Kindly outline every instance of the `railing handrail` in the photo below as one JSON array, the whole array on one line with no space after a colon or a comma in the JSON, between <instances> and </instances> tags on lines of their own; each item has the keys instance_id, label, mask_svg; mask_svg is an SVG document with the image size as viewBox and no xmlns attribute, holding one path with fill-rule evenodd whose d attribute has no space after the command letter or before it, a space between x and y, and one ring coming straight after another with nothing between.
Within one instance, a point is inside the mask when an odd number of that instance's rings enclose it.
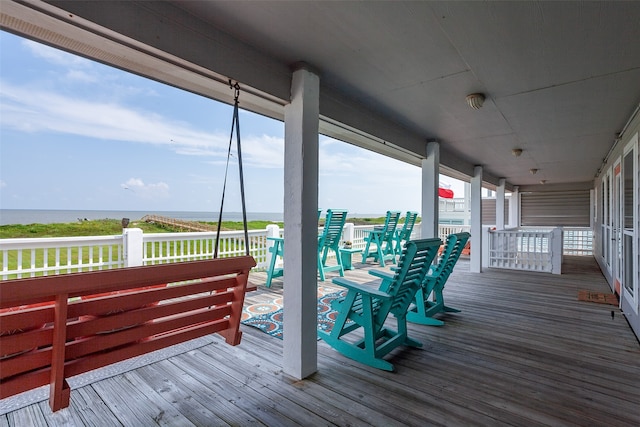
<instances>
[{"instance_id":1,"label":"railing handrail","mask_svg":"<svg viewBox=\"0 0 640 427\"><path fill-rule=\"evenodd\" d=\"M64 237L52 237L30 238L16 238L0 239L0 250L30 248L51 248L57 246L78 246L78 243L82 243L84 247L96 242L103 244L111 242L117 242L122 240L122 235L110 235L108 236L86 236Z\"/></svg>"},{"instance_id":2,"label":"railing handrail","mask_svg":"<svg viewBox=\"0 0 640 427\"><path fill-rule=\"evenodd\" d=\"M200 238L204 238L215 237L216 233L215 231L204 231L200 232L187 232L165 233L144 233L144 240L183 240L191 238L195 239ZM244 237L244 230L232 230L230 231L220 231L220 237ZM265 230L248 230L249 236L255 235L257 236L265 234Z\"/></svg>"}]
</instances>

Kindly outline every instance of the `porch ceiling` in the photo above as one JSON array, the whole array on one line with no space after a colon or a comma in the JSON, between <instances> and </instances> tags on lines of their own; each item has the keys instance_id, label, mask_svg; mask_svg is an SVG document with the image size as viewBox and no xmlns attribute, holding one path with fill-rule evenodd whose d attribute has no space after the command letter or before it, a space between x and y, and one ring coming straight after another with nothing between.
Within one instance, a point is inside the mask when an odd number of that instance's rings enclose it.
<instances>
[{"instance_id":1,"label":"porch ceiling","mask_svg":"<svg viewBox=\"0 0 640 427\"><path fill-rule=\"evenodd\" d=\"M591 181L640 100L640 2L366 2L186 1L160 2L47 2L134 40L235 80L275 99L287 101L291 65L302 60L316 69L321 75L321 114L328 122L321 128L328 134L417 164L424 154L424 141L441 141L443 165L464 175L471 173L473 165L483 164L487 182L495 184L498 177L506 177L509 184L527 186L546 180L548 184L584 183ZM465 104L465 95L475 92L487 94L483 108L474 111ZM378 138L377 142L348 135L344 128L356 128ZM378 142L385 141L403 148L405 155L391 151ZM271 111L260 111L275 117L281 116L282 103ZM518 159L511 154L514 147L524 150ZM532 168L540 170L535 176L527 172Z\"/></svg>"},{"instance_id":2,"label":"porch ceiling","mask_svg":"<svg viewBox=\"0 0 640 427\"><path fill-rule=\"evenodd\" d=\"M487 171L516 185L537 184L542 178L551 183L582 182L592 180L613 142L640 99L640 4L631 2L350 2L222 2L213 4L189 0L179 3L181 7L283 63L305 60L320 70L323 84L335 89L427 139L433 138L461 158L473 164L482 164ZM464 96L474 92L486 93L485 106L476 112L466 105ZM523 148L523 155L516 160L511 153L513 148ZM532 168L540 169L534 177L527 171Z\"/></svg>"}]
</instances>

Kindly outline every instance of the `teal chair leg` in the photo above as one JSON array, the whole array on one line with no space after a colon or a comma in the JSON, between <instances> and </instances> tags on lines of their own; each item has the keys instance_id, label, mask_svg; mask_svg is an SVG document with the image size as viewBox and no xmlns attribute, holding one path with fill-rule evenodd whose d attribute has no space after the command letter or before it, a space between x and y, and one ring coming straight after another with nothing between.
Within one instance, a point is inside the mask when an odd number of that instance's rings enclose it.
<instances>
[{"instance_id":1,"label":"teal chair leg","mask_svg":"<svg viewBox=\"0 0 640 427\"><path fill-rule=\"evenodd\" d=\"M322 260L322 258L319 253L318 256L318 261L317 259L318 265L318 273L319 271L320 279L321 281L325 281L324 266Z\"/></svg>"},{"instance_id":2,"label":"teal chair leg","mask_svg":"<svg viewBox=\"0 0 640 427\"><path fill-rule=\"evenodd\" d=\"M394 245L393 241L385 241L382 232L372 231L368 236L365 250L363 251L362 262L366 263L367 258L373 257L374 261L379 263L381 267L385 267L385 263L388 259L394 264L396 264L396 259ZM374 250L370 250L371 242L377 246Z\"/></svg>"},{"instance_id":3,"label":"teal chair leg","mask_svg":"<svg viewBox=\"0 0 640 427\"><path fill-rule=\"evenodd\" d=\"M377 254L375 259L378 261L381 267L385 267L385 263L384 254L382 248L382 243L383 242L378 239L377 240Z\"/></svg>"},{"instance_id":4,"label":"teal chair leg","mask_svg":"<svg viewBox=\"0 0 640 427\"><path fill-rule=\"evenodd\" d=\"M329 248L324 248L324 250L318 253L318 270L321 281L325 281L325 273L331 271L339 271L340 277L344 277L344 267L341 255L340 256L339 250L333 252L336 252L336 256L337 264L334 266L327 266L326 261L328 254Z\"/></svg>"},{"instance_id":5,"label":"teal chair leg","mask_svg":"<svg viewBox=\"0 0 640 427\"><path fill-rule=\"evenodd\" d=\"M414 323L431 326L443 326L446 322L430 317L440 310L433 310L438 303L435 303L432 307L431 302L425 302L425 293L423 288L420 288L417 293L415 299L416 304L411 307L407 312L406 319L411 322ZM424 300L424 304L420 303Z\"/></svg>"},{"instance_id":6,"label":"teal chair leg","mask_svg":"<svg viewBox=\"0 0 640 427\"><path fill-rule=\"evenodd\" d=\"M278 241L275 241L273 246L269 250L272 254L272 255L268 271L267 272L267 279L265 285L267 288L271 288L272 279L274 278L283 276L283 268L276 268L275 266L278 256L282 256L283 252L280 246L282 242Z\"/></svg>"},{"instance_id":7,"label":"teal chair leg","mask_svg":"<svg viewBox=\"0 0 640 427\"><path fill-rule=\"evenodd\" d=\"M366 245L362 255L362 263L366 263L366 259L370 256L369 252L372 236L370 233L366 241Z\"/></svg>"},{"instance_id":8,"label":"teal chair leg","mask_svg":"<svg viewBox=\"0 0 640 427\"><path fill-rule=\"evenodd\" d=\"M432 302L425 299L425 293L424 289L419 289L416 295L415 301L424 301L424 304L416 303L407 313L407 320L414 323L431 326L443 326L445 322L431 317L439 313L447 313L445 312L457 313L461 311L459 310L445 305L443 296L442 289L437 289L433 291L434 299Z\"/></svg>"}]
</instances>

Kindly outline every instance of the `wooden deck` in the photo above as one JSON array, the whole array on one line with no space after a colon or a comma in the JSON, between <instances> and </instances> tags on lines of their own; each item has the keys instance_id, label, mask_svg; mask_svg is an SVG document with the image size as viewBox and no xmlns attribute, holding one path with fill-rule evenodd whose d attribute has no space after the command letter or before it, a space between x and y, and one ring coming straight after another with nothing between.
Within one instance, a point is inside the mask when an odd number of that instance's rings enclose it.
<instances>
[{"instance_id":1,"label":"wooden deck","mask_svg":"<svg viewBox=\"0 0 640 427\"><path fill-rule=\"evenodd\" d=\"M281 372L282 341L245 326L242 345L231 348L215 337L201 346L136 369L72 390L70 407L52 414L45 402L36 403L0 416L0 426L58 425L203 426L221 425L314 426L475 425L640 426L640 346L617 306L577 301L578 290L609 291L593 258L568 257L560 275L493 270L480 274L470 274L467 261L460 260L445 289L447 304L462 309L462 313L445 315L445 327L410 326L410 335L424 343L423 349L400 349L391 354L396 373L374 370L344 357L319 340L318 345L319 373L301 382L285 377ZM282 281L274 279L272 290L262 288L248 296L248 303L271 298L282 289ZM348 278L368 278L365 267L356 263L357 270L347 272ZM254 283L264 283L265 275L257 272L250 277Z\"/></svg>"}]
</instances>

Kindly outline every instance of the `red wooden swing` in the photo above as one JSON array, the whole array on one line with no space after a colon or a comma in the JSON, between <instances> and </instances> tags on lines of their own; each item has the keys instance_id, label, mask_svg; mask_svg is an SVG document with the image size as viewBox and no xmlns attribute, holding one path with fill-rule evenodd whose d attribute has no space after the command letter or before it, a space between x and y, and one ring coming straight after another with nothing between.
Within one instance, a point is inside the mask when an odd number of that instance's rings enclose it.
<instances>
[{"instance_id":1,"label":"red wooden swing","mask_svg":"<svg viewBox=\"0 0 640 427\"><path fill-rule=\"evenodd\" d=\"M217 259L218 231L214 259L179 263L10 280L0 282L0 400L43 385L50 384L49 405L54 412L69 405L70 391L67 378L120 361L212 333L219 333L229 345L238 345L241 339L240 322L249 273L256 263L249 250L242 172L238 115L239 87L237 83L230 146L235 125L236 132L245 233L246 256ZM187 282L174 286L164 285L175 282Z\"/></svg>"}]
</instances>

